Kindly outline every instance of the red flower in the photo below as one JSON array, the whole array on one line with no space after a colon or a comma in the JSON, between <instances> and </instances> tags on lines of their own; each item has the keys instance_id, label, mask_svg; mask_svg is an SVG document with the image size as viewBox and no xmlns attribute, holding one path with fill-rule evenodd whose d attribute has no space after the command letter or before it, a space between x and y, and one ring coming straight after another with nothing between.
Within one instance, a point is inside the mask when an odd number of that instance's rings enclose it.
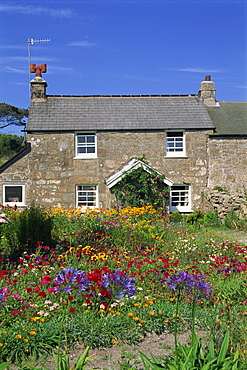
<instances>
[{"instance_id":1,"label":"red flower","mask_svg":"<svg viewBox=\"0 0 247 370\"><path fill-rule=\"evenodd\" d=\"M75 298L74 297L70 295L69 297L68 295L68 300L71 301Z\"/></svg>"},{"instance_id":2,"label":"red flower","mask_svg":"<svg viewBox=\"0 0 247 370\"><path fill-rule=\"evenodd\" d=\"M49 288L45 290L49 292L52 293L56 290L53 288Z\"/></svg>"},{"instance_id":3,"label":"red flower","mask_svg":"<svg viewBox=\"0 0 247 370\"><path fill-rule=\"evenodd\" d=\"M44 297L45 298L46 297L46 293L42 291L38 293L38 296Z\"/></svg>"},{"instance_id":4,"label":"red flower","mask_svg":"<svg viewBox=\"0 0 247 370\"><path fill-rule=\"evenodd\" d=\"M36 293L39 293L40 289L39 291L39 288L35 288L32 290Z\"/></svg>"},{"instance_id":5,"label":"red flower","mask_svg":"<svg viewBox=\"0 0 247 370\"><path fill-rule=\"evenodd\" d=\"M69 311L70 312L72 313L76 311L76 309L72 308L70 308Z\"/></svg>"},{"instance_id":6,"label":"red flower","mask_svg":"<svg viewBox=\"0 0 247 370\"><path fill-rule=\"evenodd\" d=\"M21 311L15 310L11 312L11 315L21 315L22 314Z\"/></svg>"},{"instance_id":7,"label":"red flower","mask_svg":"<svg viewBox=\"0 0 247 370\"><path fill-rule=\"evenodd\" d=\"M32 292L32 287L31 289L30 287L26 289L27 294L28 293Z\"/></svg>"}]
</instances>

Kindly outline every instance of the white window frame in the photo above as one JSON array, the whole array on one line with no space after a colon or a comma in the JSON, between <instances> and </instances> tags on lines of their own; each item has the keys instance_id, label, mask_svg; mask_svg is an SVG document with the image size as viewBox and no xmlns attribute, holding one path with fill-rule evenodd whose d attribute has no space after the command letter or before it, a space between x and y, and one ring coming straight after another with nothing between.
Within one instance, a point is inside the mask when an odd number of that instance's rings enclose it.
<instances>
[{"instance_id":1,"label":"white window frame","mask_svg":"<svg viewBox=\"0 0 247 370\"><path fill-rule=\"evenodd\" d=\"M23 184L15 183L17 184L12 183L14 184L3 184L3 191L2 195L3 205L15 206L25 206L25 185ZM14 199L18 197L13 197L13 200L9 201L7 201L5 200L6 196L6 188L10 188L8 187L21 187L22 195L22 202Z\"/></svg>"},{"instance_id":2,"label":"white window frame","mask_svg":"<svg viewBox=\"0 0 247 370\"><path fill-rule=\"evenodd\" d=\"M76 208L87 209L87 208L92 209L98 208L98 187L97 185L89 184L80 184L76 185ZM85 192L85 196L86 200L85 199L85 204L79 204L82 203L84 202L79 198L83 195L79 193L81 192ZM93 197L93 201L88 199L90 195L90 194L87 193L92 193L94 194L90 196ZM95 189L86 189L90 187Z\"/></svg>"},{"instance_id":3,"label":"white window frame","mask_svg":"<svg viewBox=\"0 0 247 370\"><path fill-rule=\"evenodd\" d=\"M168 130L170 131L166 131L166 157L184 157L186 156L185 139L185 131L183 130ZM178 135L179 133L183 134L179 136Z\"/></svg>"},{"instance_id":4,"label":"white window frame","mask_svg":"<svg viewBox=\"0 0 247 370\"><path fill-rule=\"evenodd\" d=\"M95 132L85 132L81 133L76 133L75 136L75 158L84 159L97 158L97 137ZM79 142L79 138L84 136L85 138L85 143L81 143ZM79 152L79 148L81 148L84 147L86 152L85 153L81 153ZM93 146L95 150L93 153L88 152ZM91 141L87 139L91 137L94 137L94 142L89 142Z\"/></svg>"},{"instance_id":5,"label":"white window frame","mask_svg":"<svg viewBox=\"0 0 247 370\"><path fill-rule=\"evenodd\" d=\"M191 186L187 184L177 184L170 187L170 212L174 212L177 211L183 213L191 212Z\"/></svg>"}]
</instances>

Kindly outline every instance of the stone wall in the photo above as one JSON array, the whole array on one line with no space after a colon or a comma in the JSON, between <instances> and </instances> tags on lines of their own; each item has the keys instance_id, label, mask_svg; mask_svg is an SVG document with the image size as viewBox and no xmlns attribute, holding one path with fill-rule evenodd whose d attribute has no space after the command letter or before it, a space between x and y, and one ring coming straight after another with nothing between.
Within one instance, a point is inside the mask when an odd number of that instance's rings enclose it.
<instances>
[{"instance_id":1,"label":"stone wall","mask_svg":"<svg viewBox=\"0 0 247 370\"><path fill-rule=\"evenodd\" d=\"M238 193L243 193L245 187L247 190L247 142L246 138L214 138L210 137L208 141L209 145L208 149L209 153L209 178L208 187L212 189L216 186L220 186L227 189L231 193L237 192Z\"/></svg>"},{"instance_id":2,"label":"stone wall","mask_svg":"<svg viewBox=\"0 0 247 370\"><path fill-rule=\"evenodd\" d=\"M27 138L33 147L29 154L4 171L0 177L1 184L7 181L18 180L26 182L26 205L34 201L44 206L55 205L61 205L74 208L76 203L76 185L85 184L91 184L98 185L100 207L112 207L114 198L103 181L123 164L133 157L142 157L144 153L151 166L165 175L176 184L190 184L192 189L192 209L198 208L202 191L207 187L208 175L208 160L206 135L212 132L198 131L186 132L186 157L180 158L166 157L165 138L165 131L153 132L148 131L136 132L97 132L97 159L81 159L75 158L75 146L74 133L51 133L29 134Z\"/></svg>"},{"instance_id":3,"label":"stone wall","mask_svg":"<svg viewBox=\"0 0 247 370\"><path fill-rule=\"evenodd\" d=\"M247 197L243 194L230 194L226 192L212 189L208 189L204 191L204 196L202 197L202 201L200 209L204 212L208 212L212 210L217 210L219 217L223 218L231 211L235 211L241 217L247 214Z\"/></svg>"}]
</instances>

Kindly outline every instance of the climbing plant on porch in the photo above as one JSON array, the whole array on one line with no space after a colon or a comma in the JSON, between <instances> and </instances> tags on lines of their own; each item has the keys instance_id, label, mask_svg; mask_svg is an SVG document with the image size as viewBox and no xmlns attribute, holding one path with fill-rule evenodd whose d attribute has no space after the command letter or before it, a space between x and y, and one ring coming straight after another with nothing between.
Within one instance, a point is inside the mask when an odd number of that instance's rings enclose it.
<instances>
[{"instance_id":1,"label":"climbing plant on porch","mask_svg":"<svg viewBox=\"0 0 247 370\"><path fill-rule=\"evenodd\" d=\"M116 198L118 206L125 207L130 206L139 207L150 204L157 208L166 208L168 204L169 200L169 188L164 182L165 176L158 173L149 166L141 166L125 173L124 177L111 189ZM148 161L146 159L144 155L142 158L138 158L144 165L148 165Z\"/></svg>"}]
</instances>

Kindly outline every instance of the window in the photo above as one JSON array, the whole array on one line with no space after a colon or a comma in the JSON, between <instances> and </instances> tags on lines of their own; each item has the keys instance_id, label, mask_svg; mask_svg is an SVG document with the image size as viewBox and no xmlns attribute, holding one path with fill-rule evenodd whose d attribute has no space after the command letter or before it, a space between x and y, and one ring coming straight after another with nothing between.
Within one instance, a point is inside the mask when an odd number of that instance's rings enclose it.
<instances>
[{"instance_id":1,"label":"window","mask_svg":"<svg viewBox=\"0 0 247 370\"><path fill-rule=\"evenodd\" d=\"M24 185L14 184L12 185L3 185L3 205L12 205L23 206L25 205L24 192Z\"/></svg>"},{"instance_id":2,"label":"window","mask_svg":"<svg viewBox=\"0 0 247 370\"><path fill-rule=\"evenodd\" d=\"M166 156L173 157L185 156L185 147L184 132L182 131L167 131L166 134Z\"/></svg>"},{"instance_id":3,"label":"window","mask_svg":"<svg viewBox=\"0 0 247 370\"><path fill-rule=\"evenodd\" d=\"M188 185L174 185L171 187L170 196L170 211L173 212L177 211L182 212L189 212L191 211L190 192L190 186Z\"/></svg>"},{"instance_id":4,"label":"window","mask_svg":"<svg viewBox=\"0 0 247 370\"><path fill-rule=\"evenodd\" d=\"M96 148L96 134L94 133L85 133L81 134L77 134L76 137L76 157L79 158L95 158L97 157Z\"/></svg>"},{"instance_id":5,"label":"window","mask_svg":"<svg viewBox=\"0 0 247 370\"><path fill-rule=\"evenodd\" d=\"M89 208L93 208L97 207L98 201L97 186L95 185L77 185L76 188L76 206L77 208L82 207L86 208L89 207Z\"/></svg>"}]
</instances>

